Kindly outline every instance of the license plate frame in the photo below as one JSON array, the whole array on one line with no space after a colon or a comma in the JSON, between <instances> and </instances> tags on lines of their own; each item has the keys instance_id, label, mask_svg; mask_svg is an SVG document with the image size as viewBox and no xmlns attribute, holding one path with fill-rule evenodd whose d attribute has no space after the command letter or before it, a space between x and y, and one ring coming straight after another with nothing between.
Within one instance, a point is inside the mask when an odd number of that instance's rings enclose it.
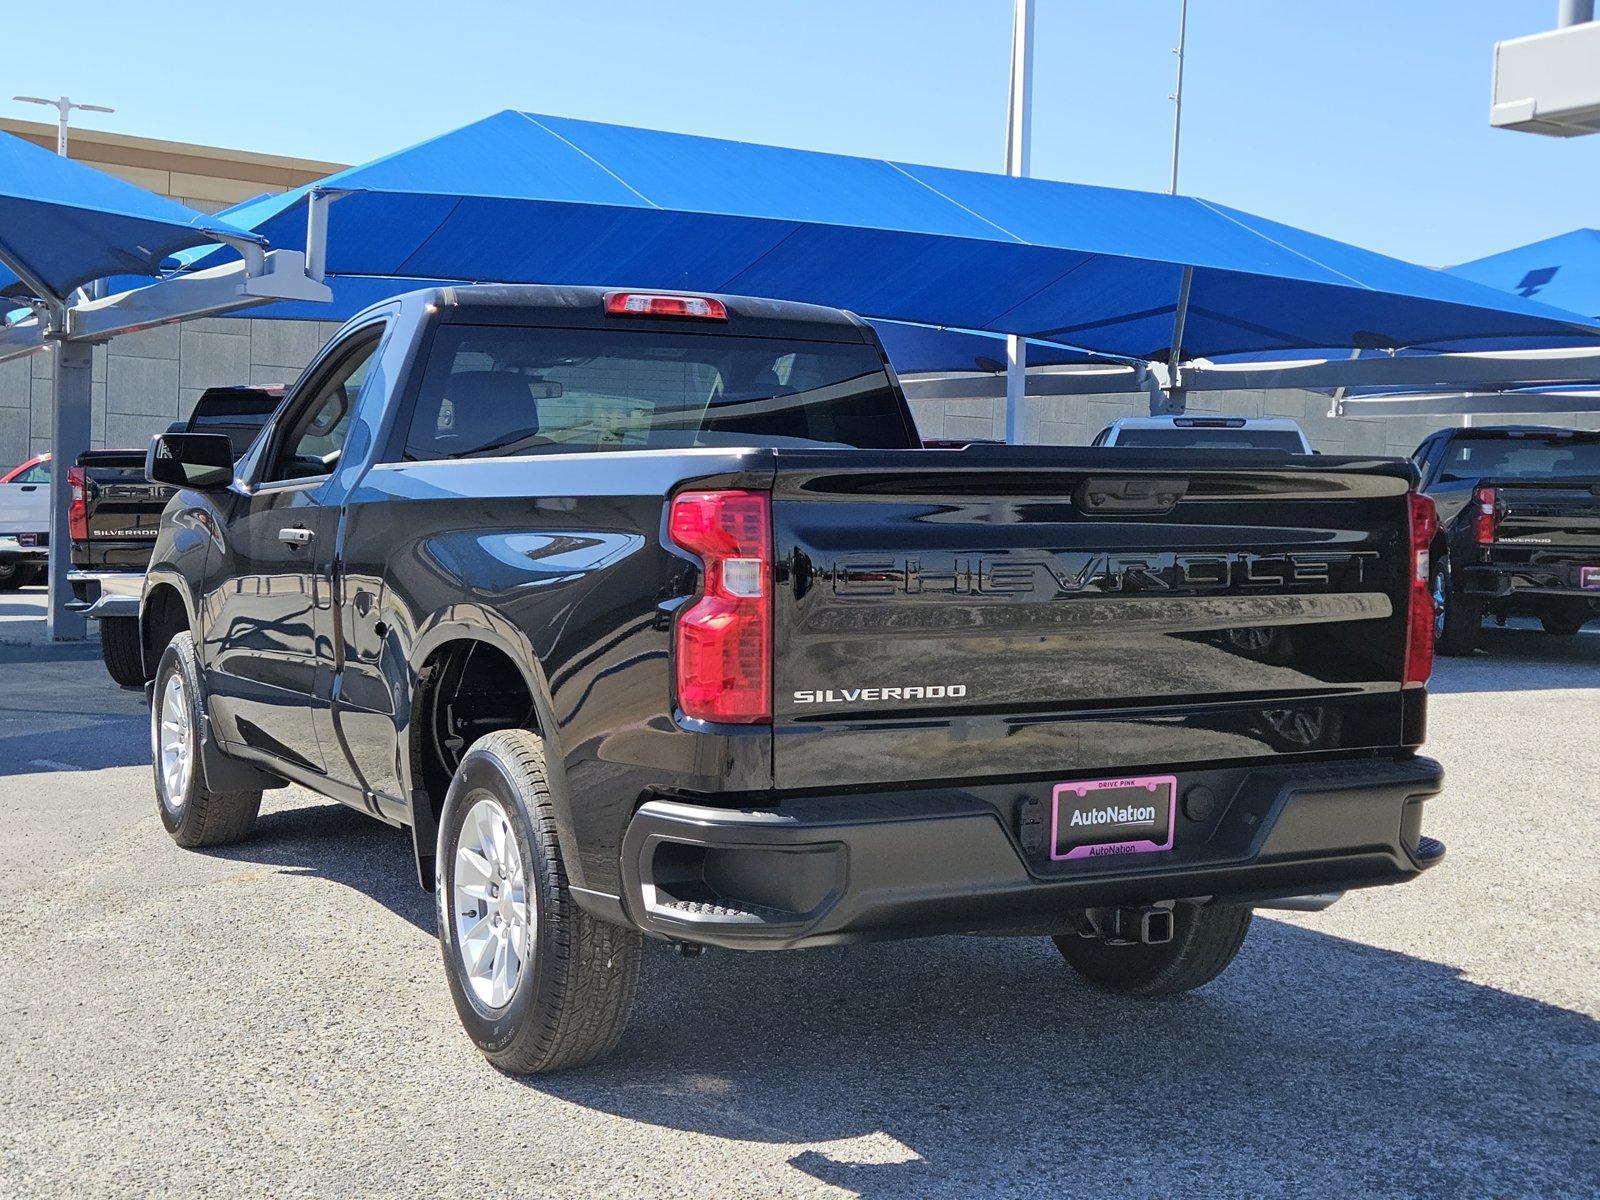
<instances>
[{"instance_id":1,"label":"license plate frame","mask_svg":"<svg viewBox=\"0 0 1600 1200\"><path fill-rule=\"evenodd\" d=\"M1594 566L1580 566L1578 573L1578 582L1580 590L1600 590L1600 565Z\"/></svg>"},{"instance_id":2,"label":"license plate frame","mask_svg":"<svg viewBox=\"0 0 1600 1200\"><path fill-rule=\"evenodd\" d=\"M1059 862L1170 851L1174 843L1178 783L1174 774L1070 781L1052 786L1048 850L1050 860ZM1065 808L1070 833L1071 814L1088 806L1090 816L1122 809L1142 809L1147 806L1127 803L1150 798L1154 812L1152 819L1093 821L1103 826L1108 836L1100 840L1072 840L1063 848L1063 812ZM1094 809L1095 801L1105 805L1103 810Z\"/></svg>"}]
</instances>

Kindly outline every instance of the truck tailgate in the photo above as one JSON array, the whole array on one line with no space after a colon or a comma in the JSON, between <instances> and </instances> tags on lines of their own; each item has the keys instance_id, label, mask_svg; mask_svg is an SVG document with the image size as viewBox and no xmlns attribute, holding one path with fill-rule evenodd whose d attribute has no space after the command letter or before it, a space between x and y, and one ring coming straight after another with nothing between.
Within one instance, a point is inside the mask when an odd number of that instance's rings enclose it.
<instances>
[{"instance_id":1,"label":"truck tailgate","mask_svg":"<svg viewBox=\"0 0 1600 1200\"><path fill-rule=\"evenodd\" d=\"M148 564L159 530L161 514L174 489L151 483L145 478L143 457L135 452L91 451L80 458L79 469L83 476L84 512L87 541L75 540L72 549L73 566L79 570L122 569L142 571Z\"/></svg>"},{"instance_id":2,"label":"truck tailgate","mask_svg":"<svg viewBox=\"0 0 1600 1200\"><path fill-rule=\"evenodd\" d=\"M35 533L47 531L49 527L49 507L50 485L46 483L0 483L0 534Z\"/></svg>"},{"instance_id":3,"label":"truck tailgate","mask_svg":"<svg viewBox=\"0 0 1600 1200\"><path fill-rule=\"evenodd\" d=\"M1406 463L1241 453L1213 466L1186 452L982 447L962 451L778 452L773 502L774 548L779 568L774 615L774 772L780 788L1096 772L1357 748L1395 748L1407 740L1402 690L1409 555Z\"/></svg>"},{"instance_id":4,"label":"truck tailgate","mask_svg":"<svg viewBox=\"0 0 1600 1200\"><path fill-rule=\"evenodd\" d=\"M1547 553L1575 552L1592 562L1600 548L1600 478L1532 480L1490 479L1482 483L1495 489L1499 511L1495 529L1495 547L1524 547L1535 559Z\"/></svg>"}]
</instances>

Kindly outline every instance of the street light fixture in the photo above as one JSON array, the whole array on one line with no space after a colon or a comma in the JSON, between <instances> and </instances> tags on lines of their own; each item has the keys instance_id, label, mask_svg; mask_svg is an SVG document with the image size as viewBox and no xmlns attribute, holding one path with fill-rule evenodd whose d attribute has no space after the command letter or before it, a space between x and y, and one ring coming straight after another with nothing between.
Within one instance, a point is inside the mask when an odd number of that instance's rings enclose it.
<instances>
[{"instance_id":1,"label":"street light fixture","mask_svg":"<svg viewBox=\"0 0 1600 1200\"><path fill-rule=\"evenodd\" d=\"M68 125L70 112L75 109L85 111L105 113L114 113L114 108L99 105L74 103L66 96L53 100L31 96L13 96L16 101L38 104L56 108L58 112L57 154L64 157L68 156Z\"/></svg>"}]
</instances>

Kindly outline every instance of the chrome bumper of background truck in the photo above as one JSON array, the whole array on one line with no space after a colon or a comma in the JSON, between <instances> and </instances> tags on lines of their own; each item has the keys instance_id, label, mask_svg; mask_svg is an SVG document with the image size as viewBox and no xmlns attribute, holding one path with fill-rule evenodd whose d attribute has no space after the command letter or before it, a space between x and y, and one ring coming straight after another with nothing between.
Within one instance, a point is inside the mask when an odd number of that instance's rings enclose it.
<instances>
[{"instance_id":1,"label":"chrome bumper of background truck","mask_svg":"<svg viewBox=\"0 0 1600 1200\"><path fill-rule=\"evenodd\" d=\"M124 617L138 617L144 581L144 572L113 572L75 571L68 574L74 597L66 606L71 610L91 618Z\"/></svg>"},{"instance_id":2,"label":"chrome bumper of background truck","mask_svg":"<svg viewBox=\"0 0 1600 1200\"><path fill-rule=\"evenodd\" d=\"M0 534L0 561L13 562L47 563L49 551L47 544L23 545L16 534Z\"/></svg>"}]
</instances>

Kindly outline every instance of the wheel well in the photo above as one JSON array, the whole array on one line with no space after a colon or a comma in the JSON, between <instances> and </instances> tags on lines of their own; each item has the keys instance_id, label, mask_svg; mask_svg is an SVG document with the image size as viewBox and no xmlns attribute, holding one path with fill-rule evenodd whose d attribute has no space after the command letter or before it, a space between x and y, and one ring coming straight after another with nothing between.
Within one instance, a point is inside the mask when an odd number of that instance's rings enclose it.
<instances>
[{"instance_id":1,"label":"wheel well","mask_svg":"<svg viewBox=\"0 0 1600 1200\"><path fill-rule=\"evenodd\" d=\"M441 645L431 653L419 672L411 723L412 784L414 820L427 811L436 825L450 781L461 759L473 743L490 732L510 728L538 729L532 694L520 669L505 651L478 639L461 639Z\"/></svg>"},{"instance_id":2,"label":"wheel well","mask_svg":"<svg viewBox=\"0 0 1600 1200\"><path fill-rule=\"evenodd\" d=\"M147 678L153 677L161 656L172 639L189 628L188 612L177 589L169 585L160 585L152 589L145 603L140 622L144 669Z\"/></svg>"}]
</instances>

